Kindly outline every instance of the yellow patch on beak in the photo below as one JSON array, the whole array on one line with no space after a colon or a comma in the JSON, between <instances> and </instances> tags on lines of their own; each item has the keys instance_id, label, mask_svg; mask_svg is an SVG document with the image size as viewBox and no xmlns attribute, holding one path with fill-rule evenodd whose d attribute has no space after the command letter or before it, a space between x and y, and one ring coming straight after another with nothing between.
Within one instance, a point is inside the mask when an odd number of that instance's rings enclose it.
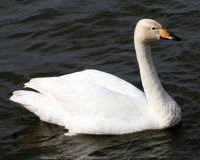
<instances>
[{"instance_id":1,"label":"yellow patch on beak","mask_svg":"<svg viewBox=\"0 0 200 160\"><path fill-rule=\"evenodd\" d=\"M159 28L159 33L161 38L168 39L172 40L173 39L172 35L171 37L169 33L165 28L161 28L160 30Z\"/></svg>"}]
</instances>

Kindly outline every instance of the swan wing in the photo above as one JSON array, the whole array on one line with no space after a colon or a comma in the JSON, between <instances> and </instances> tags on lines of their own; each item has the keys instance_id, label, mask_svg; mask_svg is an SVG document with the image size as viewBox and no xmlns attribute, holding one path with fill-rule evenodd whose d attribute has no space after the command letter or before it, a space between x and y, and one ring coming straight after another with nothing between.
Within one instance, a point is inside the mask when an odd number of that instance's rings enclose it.
<instances>
[{"instance_id":1,"label":"swan wing","mask_svg":"<svg viewBox=\"0 0 200 160\"><path fill-rule=\"evenodd\" d=\"M25 86L35 89L41 93L30 91L18 91L10 98L14 101L20 103L26 107L26 108L35 113L43 120L65 126L70 132L77 133L102 134L117 134L128 133L150 127L151 120L150 120L148 112L148 108L145 102L142 102L132 96L120 93L92 83L80 82L72 82L62 78L58 77L52 78L39 78L33 79Z\"/></svg>"},{"instance_id":2,"label":"swan wing","mask_svg":"<svg viewBox=\"0 0 200 160\"><path fill-rule=\"evenodd\" d=\"M139 90L138 88L124 80L119 78L118 77L111 74L105 72L92 69L89 69L82 71L64 75L65 76L61 76L60 78L73 82L82 82L93 83L106 88L120 93L125 94L132 96L141 101L144 102L146 101L146 97L143 91Z\"/></svg>"}]
</instances>

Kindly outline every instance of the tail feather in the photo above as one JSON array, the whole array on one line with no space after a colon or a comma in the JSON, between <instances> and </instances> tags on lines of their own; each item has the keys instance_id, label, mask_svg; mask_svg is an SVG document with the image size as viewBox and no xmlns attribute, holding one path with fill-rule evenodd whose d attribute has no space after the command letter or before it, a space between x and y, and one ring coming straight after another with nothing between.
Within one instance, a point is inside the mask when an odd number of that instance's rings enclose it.
<instances>
[{"instance_id":1,"label":"tail feather","mask_svg":"<svg viewBox=\"0 0 200 160\"><path fill-rule=\"evenodd\" d=\"M40 93L39 93L32 91L18 90L20 91L16 91L12 93L14 94L10 97L10 100L20 104L30 111L37 115L41 120L52 123L67 127L68 125L68 121L69 115L66 110L64 110L62 106L49 97Z\"/></svg>"},{"instance_id":2,"label":"tail feather","mask_svg":"<svg viewBox=\"0 0 200 160\"><path fill-rule=\"evenodd\" d=\"M32 102L34 102L33 100L37 97L41 95L42 94L35 92L31 91L17 90L19 91L14 91L12 97L11 95L10 100L15 102L18 103L19 103L24 106L24 105L27 106L35 104ZM32 110L31 108L27 108L27 109ZM34 111L34 108L33 109Z\"/></svg>"}]
</instances>

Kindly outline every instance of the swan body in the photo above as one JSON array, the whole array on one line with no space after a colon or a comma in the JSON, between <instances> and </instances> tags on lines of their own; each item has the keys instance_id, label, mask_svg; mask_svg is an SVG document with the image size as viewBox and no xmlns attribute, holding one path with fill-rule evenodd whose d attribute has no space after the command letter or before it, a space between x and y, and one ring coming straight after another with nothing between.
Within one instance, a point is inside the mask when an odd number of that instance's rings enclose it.
<instances>
[{"instance_id":1,"label":"swan body","mask_svg":"<svg viewBox=\"0 0 200 160\"><path fill-rule=\"evenodd\" d=\"M166 39L179 40L179 38L169 33L156 21L149 19L142 19L137 23L134 35L134 41L144 92L140 90L131 84L113 75L101 71L93 70L92 69L73 73L58 77L36 78L30 80L30 82L26 83L25 87L31 88L39 92L23 90L15 91L10 99L15 102L19 103L29 110L37 115L41 120L60 125L69 130L68 135L81 134L122 134L149 129L158 129L172 127L179 123L181 119L181 111L178 105L167 93L162 86L155 70L151 56L150 47L150 42L156 40L163 38Z\"/></svg>"}]
</instances>

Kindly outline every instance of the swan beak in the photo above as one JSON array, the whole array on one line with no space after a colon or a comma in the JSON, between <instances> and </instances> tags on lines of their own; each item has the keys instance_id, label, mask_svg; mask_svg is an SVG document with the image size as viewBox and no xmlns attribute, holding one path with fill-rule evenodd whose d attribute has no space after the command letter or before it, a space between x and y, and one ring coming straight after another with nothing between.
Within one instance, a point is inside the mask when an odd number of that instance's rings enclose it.
<instances>
[{"instance_id":1,"label":"swan beak","mask_svg":"<svg viewBox=\"0 0 200 160\"><path fill-rule=\"evenodd\" d=\"M162 29L159 29L160 38L162 39L171 40L177 41L181 41L182 40L173 34L169 32L164 28L160 28Z\"/></svg>"}]
</instances>

